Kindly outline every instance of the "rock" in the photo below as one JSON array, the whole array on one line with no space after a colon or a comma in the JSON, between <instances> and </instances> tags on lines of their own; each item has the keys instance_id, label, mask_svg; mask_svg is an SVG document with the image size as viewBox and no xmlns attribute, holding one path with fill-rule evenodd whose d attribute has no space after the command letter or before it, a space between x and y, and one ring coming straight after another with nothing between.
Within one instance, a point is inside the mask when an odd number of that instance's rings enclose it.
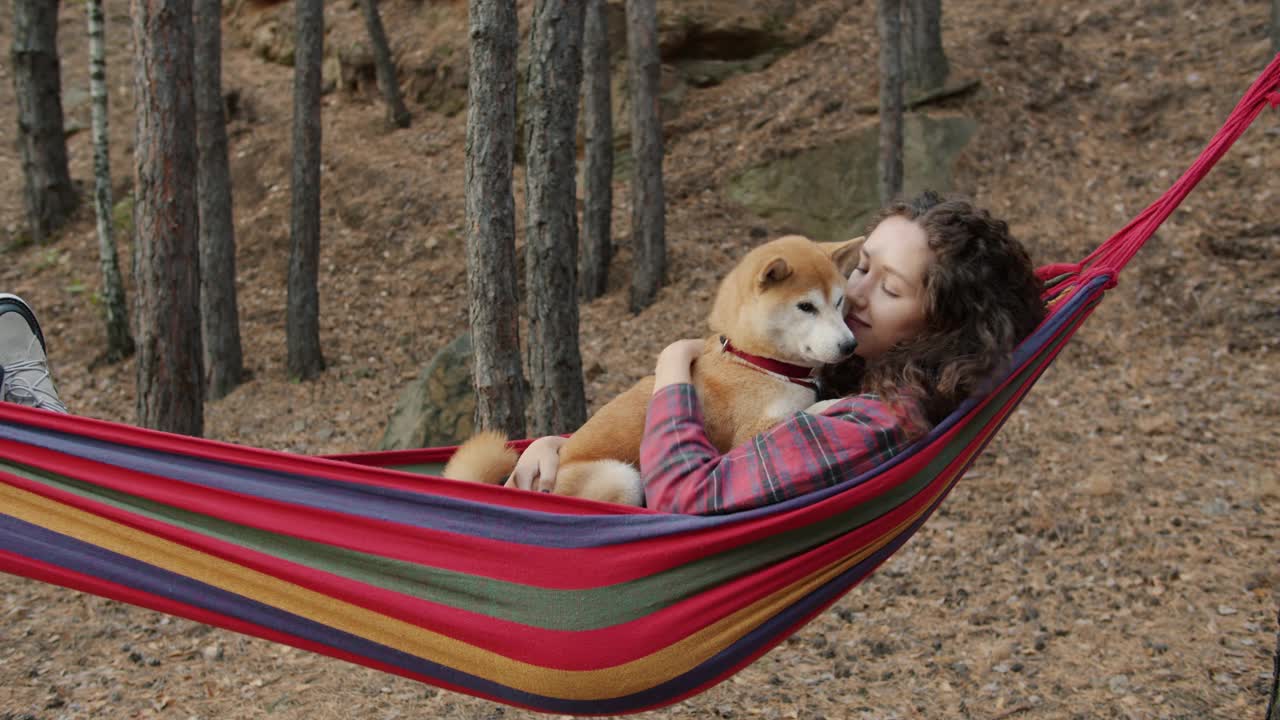
<instances>
[{"instance_id":1,"label":"rock","mask_svg":"<svg viewBox=\"0 0 1280 720\"><path fill-rule=\"evenodd\" d=\"M420 448L456 444L472 434L475 408L475 397L471 377L472 346L469 334L464 334L440 351L401 395L391 415L381 443L383 450Z\"/></svg>"},{"instance_id":2,"label":"rock","mask_svg":"<svg viewBox=\"0 0 1280 720\"><path fill-rule=\"evenodd\" d=\"M201 651L202 656L207 660L211 661L215 661L223 659L224 655L223 647L219 644L215 644L204 647Z\"/></svg>"},{"instance_id":3,"label":"rock","mask_svg":"<svg viewBox=\"0 0 1280 720\"><path fill-rule=\"evenodd\" d=\"M281 20L273 19L259 25L253 30L250 40L250 46L254 54L267 61L291 67L293 66L296 46L291 22L287 28Z\"/></svg>"},{"instance_id":4,"label":"rock","mask_svg":"<svg viewBox=\"0 0 1280 720\"><path fill-rule=\"evenodd\" d=\"M83 107L88 107L91 100L91 96L90 91L86 88L73 86L65 89L62 95L62 103L64 113L68 113L73 112Z\"/></svg>"},{"instance_id":5,"label":"rock","mask_svg":"<svg viewBox=\"0 0 1280 720\"><path fill-rule=\"evenodd\" d=\"M1109 474L1103 473L1094 473L1084 480L1080 482L1078 486L1081 492L1087 495L1095 497L1105 497L1117 494L1119 492L1117 480Z\"/></svg>"},{"instance_id":6,"label":"rock","mask_svg":"<svg viewBox=\"0 0 1280 720\"><path fill-rule=\"evenodd\" d=\"M852 135L830 144L751 168L729 181L727 196L777 225L787 225L817 240L832 241L846 239L862 233L866 223L879 208L877 169L879 138L877 124L869 124ZM904 119L904 194L910 196L926 189L946 191L952 187L952 163L978 128L975 121L961 117L935 117L913 112Z\"/></svg>"},{"instance_id":7,"label":"rock","mask_svg":"<svg viewBox=\"0 0 1280 720\"><path fill-rule=\"evenodd\" d=\"M465 43L456 47L447 45L420 51L406 57L403 82L406 98L423 106L426 110L452 116L466 109L469 66L467 48Z\"/></svg>"},{"instance_id":8,"label":"rock","mask_svg":"<svg viewBox=\"0 0 1280 720\"><path fill-rule=\"evenodd\" d=\"M323 60L321 74L322 78L321 83L321 94L327 94L334 92L338 87L342 74L342 66L339 58L332 56L328 56Z\"/></svg>"},{"instance_id":9,"label":"rock","mask_svg":"<svg viewBox=\"0 0 1280 720\"><path fill-rule=\"evenodd\" d=\"M89 129L88 125L83 121L77 118L71 117L67 117L64 123L64 137L69 138L85 130Z\"/></svg>"},{"instance_id":10,"label":"rock","mask_svg":"<svg viewBox=\"0 0 1280 720\"><path fill-rule=\"evenodd\" d=\"M795 44L798 40L794 35L801 28L791 29L790 22L797 14L797 4L792 0L704 0L695 4L678 0L664 0L658 3L658 41L664 60L687 58L736 60L762 56L782 47ZM621 2L609 2L610 39L613 47L625 47L625 5Z\"/></svg>"},{"instance_id":11,"label":"rock","mask_svg":"<svg viewBox=\"0 0 1280 720\"><path fill-rule=\"evenodd\" d=\"M337 54L339 73L338 81L342 90L349 93L357 93L374 94L378 92L375 61L372 49L365 41L355 41L338 49Z\"/></svg>"},{"instance_id":12,"label":"rock","mask_svg":"<svg viewBox=\"0 0 1280 720\"><path fill-rule=\"evenodd\" d=\"M1231 508L1230 504L1224 499L1219 497L1215 497L1201 504L1200 508L1202 513L1208 516L1215 517L1219 517L1228 514Z\"/></svg>"}]
</instances>

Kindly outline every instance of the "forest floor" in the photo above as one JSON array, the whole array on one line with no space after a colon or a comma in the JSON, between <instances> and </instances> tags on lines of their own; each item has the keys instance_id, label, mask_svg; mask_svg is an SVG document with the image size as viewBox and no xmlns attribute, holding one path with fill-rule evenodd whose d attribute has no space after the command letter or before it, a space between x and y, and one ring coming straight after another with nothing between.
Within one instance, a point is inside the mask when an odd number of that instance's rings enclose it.
<instances>
[{"instance_id":1,"label":"forest floor","mask_svg":"<svg viewBox=\"0 0 1280 720\"><path fill-rule=\"evenodd\" d=\"M718 687L646 718L1178 718L1261 719L1272 665L1280 585L1280 110L1266 112L1162 228L932 520L890 563L785 643ZM350 452L376 448L395 399L433 354L466 329L463 235L464 114L443 115L415 106L411 129L387 131L379 102L339 92L325 98L320 332L329 369L315 382L290 382L283 366L292 70L263 61L247 47L252 18L227 23L225 85L241 94L242 110L231 125L241 320L251 381L205 410L210 438L298 453ZM975 117L982 126L954 169L957 185L1010 222L1040 263L1077 260L1163 192L1193 160L1270 57L1266 2L1237 0L1080 0L1067 6L1014 0L946 0L943 34L955 77L980 79L980 90L940 109ZM0 718L529 718L529 714L312 654L14 577L0 578ZM731 174L773 155L800 152L875 119L832 108L875 102L877 71L873 5L865 0L816 0L804 7L835 17L827 32L764 70L693 92L667 127L666 185L670 283L654 306L636 316L626 310L629 222L626 181L617 182L614 229L621 245L608 295L582 308L582 348L593 408L644 374L668 340L701 334L715 279L760 235L785 231L731 203L719 192ZM0 288L31 300L44 325L61 394L73 412L126 423L134 422L135 363L89 368L106 335L96 300L100 266L90 207L54 243L8 251L0 264ZM108 4L113 157L117 198L128 192L132 161L130 31L124 2ZM401 54L437 33L464 33L465 3L383 0L386 24ZM22 230L21 174L11 114L0 131L0 244ZM87 88L87 50L80 4L62 3L63 88ZM361 32L357 3L327 3L331 34ZM69 138L73 177L91 183L90 132ZM0 104L14 108L10 71L0 64ZM11 5L0 6L0 46L10 46ZM68 113L88 122L87 103Z\"/></svg>"}]
</instances>

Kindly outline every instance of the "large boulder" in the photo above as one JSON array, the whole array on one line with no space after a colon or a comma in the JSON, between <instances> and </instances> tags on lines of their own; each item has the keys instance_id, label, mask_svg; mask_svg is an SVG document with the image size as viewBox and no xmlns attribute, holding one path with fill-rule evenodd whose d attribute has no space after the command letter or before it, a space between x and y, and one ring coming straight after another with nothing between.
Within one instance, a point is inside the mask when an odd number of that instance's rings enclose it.
<instances>
[{"instance_id":1,"label":"large boulder","mask_svg":"<svg viewBox=\"0 0 1280 720\"><path fill-rule=\"evenodd\" d=\"M833 241L861 234L869 220L880 207L877 170L879 139L878 123L870 123L853 134L828 144L750 168L729 181L727 196L786 230L805 234L818 240ZM904 194L909 196L927 189L946 191L953 187L952 170L955 159L976 131L976 122L969 118L957 116L932 116L915 113L906 116L904 123Z\"/></svg>"},{"instance_id":2,"label":"large boulder","mask_svg":"<svg viewBox=\"0 0 1280 720\"><path fill-rule=\"evenodd\" d=\"M383 450L410 449L458 444L473 433L474 414L476 405L471 376L472 348L470 334L464 334L440 351L399 398L388 423L381 445Z\"/></svg>"},{"instance_id":3,"label":"large boulder","mask_svg":"<svg viewBox=\"0 0 1280 720\"><path fill-rule=\"evenodd\" d=\"M416 49L406 54L403 62L404 86L406 97L429 111L455 116L465 110L468 100L469 57L467 48L464 44L459 46L445 45Z\"/></svg>"}]
</instances>

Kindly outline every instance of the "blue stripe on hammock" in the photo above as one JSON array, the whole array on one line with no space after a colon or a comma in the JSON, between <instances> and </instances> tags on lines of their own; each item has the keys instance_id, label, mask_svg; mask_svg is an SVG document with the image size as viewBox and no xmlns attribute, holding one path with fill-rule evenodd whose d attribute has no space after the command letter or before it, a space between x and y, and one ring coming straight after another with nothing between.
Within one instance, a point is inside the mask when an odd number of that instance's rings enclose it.
<instances>
[{"instance_id":1,"label":"blue stripe on hammock","mask_svg":"<svg viewBox=\"0 0 1280 720\"><path fill-rule=\"evenodd\" d=\"M0 438L46 448L75 457L182 482L303 507L393 522L410 526L496 540L555 548L586 548L623 543L707 526L706 520L690 516L655 514L634 514L595 516L535 512L431 494L428 481L422 491L395 489L315 476L260 469L103 441L54 430L0 423Z\"/></svg>"}]
</instances>

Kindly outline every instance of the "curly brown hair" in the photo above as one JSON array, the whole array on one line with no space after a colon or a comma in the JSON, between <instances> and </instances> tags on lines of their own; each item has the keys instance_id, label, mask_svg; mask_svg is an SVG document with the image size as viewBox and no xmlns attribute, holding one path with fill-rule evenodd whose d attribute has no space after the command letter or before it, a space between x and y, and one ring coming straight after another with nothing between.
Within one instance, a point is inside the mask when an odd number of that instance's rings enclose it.
<instances>
[{"instance_id":1,"label":"curly brown hair","mask_svg":"<svg viewBox=\"0 0 1280 720\"><path fill-rule=\"evenodd\" d=\"M957 408L965 399L983 390L986 383L1009 362L1013 348L1039 325L1047 313L1042 298L1043 286L1023 245L1010 234L1008 225L966 199L927 191L911 200L891 203L869 224L868 235L882 220L899 215L922 226L935 259L924 276L926 330L919 337L901 344L870 363L856 357L823 370L823 385L834 396L872 392L889 401L906 394L921 399L928 424L935 425Z\"/></svg>"}]
</instances>

